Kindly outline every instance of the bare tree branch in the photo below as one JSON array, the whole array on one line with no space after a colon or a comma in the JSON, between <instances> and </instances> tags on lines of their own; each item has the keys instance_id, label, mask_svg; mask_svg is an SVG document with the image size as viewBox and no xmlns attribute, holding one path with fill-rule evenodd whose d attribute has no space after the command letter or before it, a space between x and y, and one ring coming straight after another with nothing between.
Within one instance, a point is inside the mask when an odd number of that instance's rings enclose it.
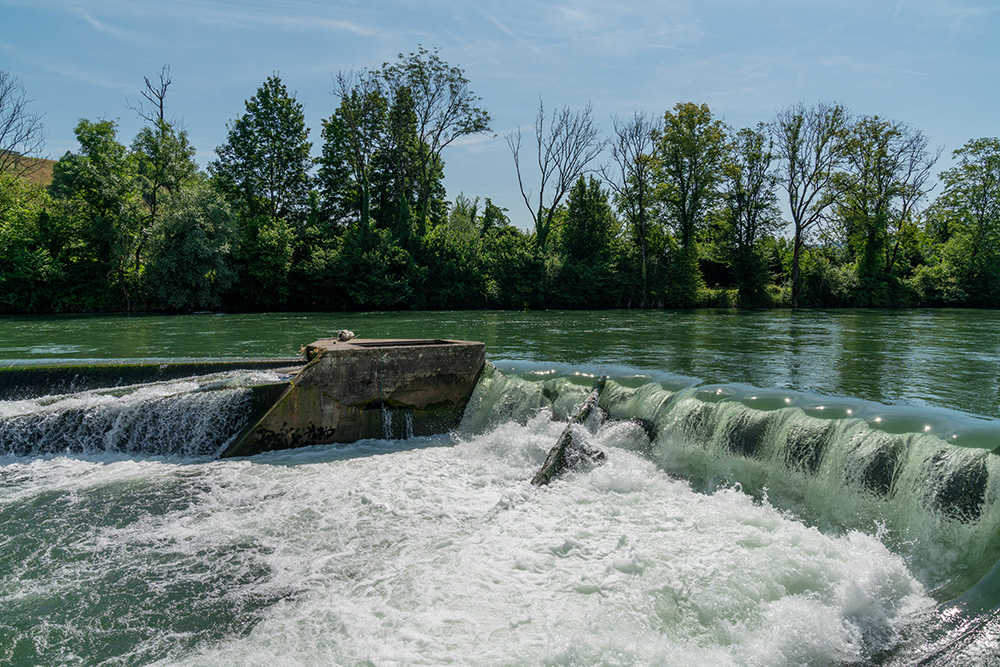
<instances>
[{"instance_id":1,"label":"bare tree branch","mask_svg":"<svg viewBox=\"0 0 1000 667\"><path fill-rule=\"evenodd\" d=\"M547 128L543 103L540 99L535 125L539 187L536 207L531 202L531 192L526 189L520 162L521 134L520 129L507 135L507 141L513 155L521 194L534 219L536 234L536 245L544 249L557 207L579 177L592 171L587 167L604 149L607 141L599 139L599 130L593 120L592 107L589 103L583 110L573 112L567 107L557 110L549 120ZM547 199L545 190L551 186L551 191Z\"/></svg>"},{"instance_id":2,"label":"bare tree branch","mask_svg":"<svg viewBox=\"0 0 1000 667\"><path fill-rule=\"evenodd\" d=\"M661 122L641 112L635 112L631 119L625 121L613 116L614 136L610 143L612 163L599 168L599 172L612 189L617 205L627 220L640 250L642 288L639 307L644 307L648 292L647 269L648 236L654 184L653 179L655 166L653 156L655 145L655 136L660 132Z\"/></svg>"},{"instance_id":3,"label":"bare tree branch","mask_svg":"<svg viewBox=\"0 0 1000 667\"><path fill-rule=\"evenodd\" d=\"M126 107L136 112L138 116L150 123L165 122L165 99L168 88L172 82L170 75L170 65L164 65L158 77L158 83L154 84L149 77L144 77L145 88L141 91L141 95L152 105L152 110L147 109L143 103L134 106L126 100Z\"/></svg>"},{"instance_id":4,"label":"bare tree branch","mask_svg":"<svg viewBox=\"0 0 1000 667\"><path fill-rule=\"evenodd\" d=\"M6 70L0 70L0 174L8 173L18 177L26 175L37 168L38 164L33 160L23 158L40 158L46 140L40 114L30 111L29 106L32 100L27 99L22 85L14 74Z\"/></svg>"}]
</instances>

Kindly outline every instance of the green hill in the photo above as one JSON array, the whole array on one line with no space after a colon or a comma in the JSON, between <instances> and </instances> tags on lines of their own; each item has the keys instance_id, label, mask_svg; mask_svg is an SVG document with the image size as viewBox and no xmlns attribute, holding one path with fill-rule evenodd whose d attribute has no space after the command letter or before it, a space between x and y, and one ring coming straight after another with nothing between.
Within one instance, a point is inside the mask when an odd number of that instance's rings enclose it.
<instances>
[{"instance_id":1,"label":"green hill","mask_svg":"<svg viewBox=\"0 0 1000 667\"><path fill-rule=\"evenodd\" d=\"M51 183L52 179L53 169L56 161L47 159L26 157L21 156L20 160L27 164L27 168L23 173L22 178L29 182L47 186Z\"/></svg>"}]
</instances>

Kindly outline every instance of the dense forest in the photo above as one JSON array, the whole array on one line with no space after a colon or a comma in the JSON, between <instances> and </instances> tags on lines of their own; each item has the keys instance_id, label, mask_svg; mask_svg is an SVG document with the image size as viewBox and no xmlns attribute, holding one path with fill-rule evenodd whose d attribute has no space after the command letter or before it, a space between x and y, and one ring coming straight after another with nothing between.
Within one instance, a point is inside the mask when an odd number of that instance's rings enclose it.
<instances>
[{"instance_id":1,"label":"dense forest","mask_svg":"<svg viewBox=\"0 0 1000 667\"><path fill-rule=\"evenodd\" d=\"M487 197L459 195L449 200L443 187L445 149L460 137L491 131L491 119L460 68L442 61L438 52L421 49L376 69L338 73L333 80L338 104L323 122L318 150L314 152L302 107L276 74L266 79L234 120L206 173L198 169L186 132L168 119L169 67L145 81L141 103L130 107L145 123L129 145L118 136L116 121L81 119L75 129L79 150L64 154L52 167L52 179L33 177L43 136L41 124L15 74L0 70L0 313L119 311L286 310L453 308L579 308L1000 306L1000 139L976 138L954 152L954 167L935 173L938 157L921 131L895 119L856 115L839 104L792 105L754 128L731 128L703 104L679 103L660 117L613 118L613 133L603 138L590 107L547 109L540 101L532 133L507 135L515 175L534 228L523 232Z\"/></svg>"}]
</instances>

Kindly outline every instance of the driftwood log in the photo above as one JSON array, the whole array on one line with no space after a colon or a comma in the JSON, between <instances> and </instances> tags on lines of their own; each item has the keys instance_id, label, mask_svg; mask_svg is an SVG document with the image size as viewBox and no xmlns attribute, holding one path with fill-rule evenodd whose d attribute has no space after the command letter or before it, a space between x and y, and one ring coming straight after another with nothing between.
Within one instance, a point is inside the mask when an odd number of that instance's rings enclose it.
<instances>
[{"instance_id":1,"label":"driftwood log","mask_svg":"<svg viewBox=\"0 0 1000 667\"><path fill-rule=\"evenodd\" d=\"M595 382L593 388L577 412L571 419L555 444L549 452L545 461L542 466L531 481L532 485L541 486L549 484L553 477L568 466L580 460L600 461L604 459L604 453L588 446L574 441L572 435L572 425L583 423L597 405L607 380L607 376L601 376Z\"/></svg>"}]
</instances>

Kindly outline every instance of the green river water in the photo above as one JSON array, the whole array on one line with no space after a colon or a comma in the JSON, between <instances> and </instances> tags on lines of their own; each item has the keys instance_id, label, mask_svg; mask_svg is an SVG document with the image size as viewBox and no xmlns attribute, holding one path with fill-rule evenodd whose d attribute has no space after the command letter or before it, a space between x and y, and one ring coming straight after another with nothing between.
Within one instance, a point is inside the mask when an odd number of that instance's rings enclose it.
<instances>
[{"instance_id":1,"label":"green river water","mask_svg":"<svg viewBox=\"0 0 1000 667\"><path fill-rule=\"evenodd\" d=\"M242 459L215 460L220 443L241 427L247 386L281 380L263 371L237 376L205 376L51 396L28 395L0 401L0 665L802 665L1000 665L1000 462L1000 310L448 312L0 317L0 368L67 362L295 357L301 346L348 328L362 338L442 338L484 341L490 362L458 431L441 436L306 448ZM602 464L571 470L542 490L528 483L597 374L610 376L601 406L610 419L574 427L576 436L607 455Z\"/></svg>"},{"instance_id":2,"label":"green river water","mask_svg":"<svg viewBox=\"0 0 1000 667\"><path fill-rule=\"evenodd\" d=\"M22 363L57 360L269 357L296 355L300 346L347 328L361 337L447 338L485 341L488 358L578 367L593 370L621 368L685 377L707 383L743 383L761 388L785 388L903 405L940 407L1000 418L1000 311L948 310L869 311L865 310L791 311L732 311L706 310L681 312L612 311L348 313L155 316L118 317L114 316L0 318L0 360Z\"/></svg>"}]
</instances>

